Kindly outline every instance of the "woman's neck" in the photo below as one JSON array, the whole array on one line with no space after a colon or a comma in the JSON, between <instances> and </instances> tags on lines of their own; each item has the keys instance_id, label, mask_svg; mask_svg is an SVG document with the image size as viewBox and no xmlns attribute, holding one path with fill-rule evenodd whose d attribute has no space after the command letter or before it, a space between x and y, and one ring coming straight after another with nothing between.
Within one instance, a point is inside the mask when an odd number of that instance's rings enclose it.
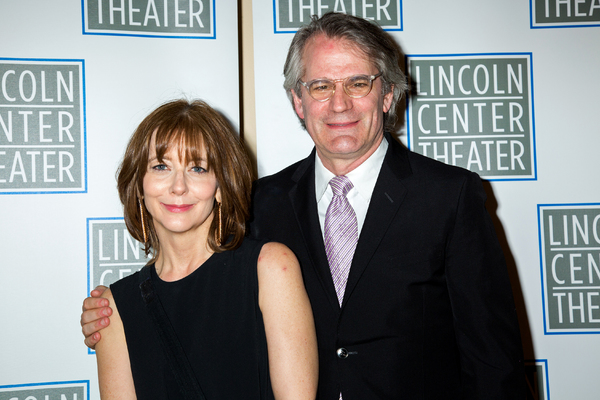
<instances>
[{"instance_id":1,"label":"woman's neck","mask_svg":"<svg viewBox=\"0 0 600 400\"><path fill-rule=\"evenodd\" d=\"M214 253L208 245L206 237L200 238L196 235L170 235L166 238L159 238L160 248L159 254L155 263L156 272L161 279L165 281L175 281L184 278L193 272L203 264Z\"/></svg>"}]
</instances>

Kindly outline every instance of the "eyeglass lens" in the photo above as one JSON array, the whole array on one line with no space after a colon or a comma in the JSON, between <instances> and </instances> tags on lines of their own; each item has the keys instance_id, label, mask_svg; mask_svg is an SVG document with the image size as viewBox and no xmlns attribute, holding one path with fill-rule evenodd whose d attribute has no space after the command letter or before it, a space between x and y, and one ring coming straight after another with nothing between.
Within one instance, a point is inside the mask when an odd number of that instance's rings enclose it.
<instances>
[{"instance_id":1,"label":"eyeglass lens","mask_svg":"<svg viewBox=\"0 0 600 400\"><path fill-rule=\"evenodd\" d=\"M364 97L370 92L372 84L372 79L366 75L356 75L344 79L343 82L344 91L350 96L356 98ZM330 98L335 88L335 82L340 81L340 80L333 81L331 80L318 80L316 81L310 82L308 89L311 96L317 100L324 100Z\"/></svg>"}]
</instances>

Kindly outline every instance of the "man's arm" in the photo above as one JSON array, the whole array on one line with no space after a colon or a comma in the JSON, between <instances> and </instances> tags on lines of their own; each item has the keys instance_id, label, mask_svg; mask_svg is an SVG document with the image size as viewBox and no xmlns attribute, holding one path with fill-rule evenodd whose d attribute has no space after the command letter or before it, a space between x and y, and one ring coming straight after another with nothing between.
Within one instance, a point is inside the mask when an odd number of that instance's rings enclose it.
<instances>
[{"instance_id":1,"label":"man's arm","mask_svg":"<svg viewBox=\"0 0 600 400\"><path fill-rule=\"evenodd\" d=\"M96 345L101 339L101 335L99 331L107 327L111 323L109 318L114 311L110 308L108 299L101 297L107 287L103 286L98 286L91 292L90 296L83 301L82 312L80 323L82 327L82 332L85 338L84 343L93 350Z\"/></svg>"},{"instance_id":2,"label":"man's arm","mask_svg":"<svg viewBox=\"0 0 600 400\"><path fill-rule=\"evenodd\" d=\"M523 398L525 394L525 385L521 339L514 302L505 260L490 217L485 208L485 194L479 178L472 173L464 182L461 192L457 200L454 226L446 248L446 267L449 291L454 318L454 326L460 353L464 395L464 399L495 399L502 400Z\"/></svg>"}]
</instances>

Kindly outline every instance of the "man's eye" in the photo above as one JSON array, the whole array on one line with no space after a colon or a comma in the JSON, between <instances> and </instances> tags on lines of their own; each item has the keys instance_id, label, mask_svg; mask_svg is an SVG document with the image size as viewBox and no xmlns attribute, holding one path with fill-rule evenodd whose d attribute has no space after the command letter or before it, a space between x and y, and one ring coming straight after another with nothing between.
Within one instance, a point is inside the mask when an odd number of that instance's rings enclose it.
<instances>
[{"instance_id":1,"label":"man's eye","mask_svg":"<svg viewBox=\"0 0 600 400\"><path fill-rule=\"evenodd\" d=\"M324 82L317 82L311 85L311 90L316 92L325 91L331 90L332 86L330 83Z\"/></svg>"},{"instance_id":2,"label":"man's eye","mask_svg":"<svg viewBox=\"0 0 600 400\"><path fill-rule=\"evenodd\" d=\"M363 78L359 78L351 80L348 82L348 86L354 88L363 88L368 86L369 85L369 81Z\"/></svg>"}]
</instances>

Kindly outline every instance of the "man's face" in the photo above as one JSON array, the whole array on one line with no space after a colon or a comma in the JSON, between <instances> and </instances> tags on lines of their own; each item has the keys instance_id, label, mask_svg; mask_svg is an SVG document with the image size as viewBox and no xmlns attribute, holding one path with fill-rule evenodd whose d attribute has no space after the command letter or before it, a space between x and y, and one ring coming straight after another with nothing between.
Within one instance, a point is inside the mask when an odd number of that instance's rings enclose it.
<instances>
[{"instance_id":1,"label":"man's face","mask_svg":"<svg viewBox=\"0 0 600 400\"><path fill-rule=\"evenodd\" d=\"M342 82L337 82L335 92L329 100L322 102L314 100L308 93L305 87L301 87L302 93L300 98L293 90L294 108L299 117L304 120L306 128L316 146L317 153L326 167L335 173L340 172L340 167L348 172L357 167L376 150L383 137L383 114L390 109L393 93L382 94L381 78L377 78L373 83L372 89L367 96L360 98L351 98L343 91ZM323 35L319 35L306 43L303 55L305 74L301 79L306 82L319 78L340 79L359 74L374 75L380 72L352 43L342 39L330 39Z\"/></svg>"}]
</instances>

